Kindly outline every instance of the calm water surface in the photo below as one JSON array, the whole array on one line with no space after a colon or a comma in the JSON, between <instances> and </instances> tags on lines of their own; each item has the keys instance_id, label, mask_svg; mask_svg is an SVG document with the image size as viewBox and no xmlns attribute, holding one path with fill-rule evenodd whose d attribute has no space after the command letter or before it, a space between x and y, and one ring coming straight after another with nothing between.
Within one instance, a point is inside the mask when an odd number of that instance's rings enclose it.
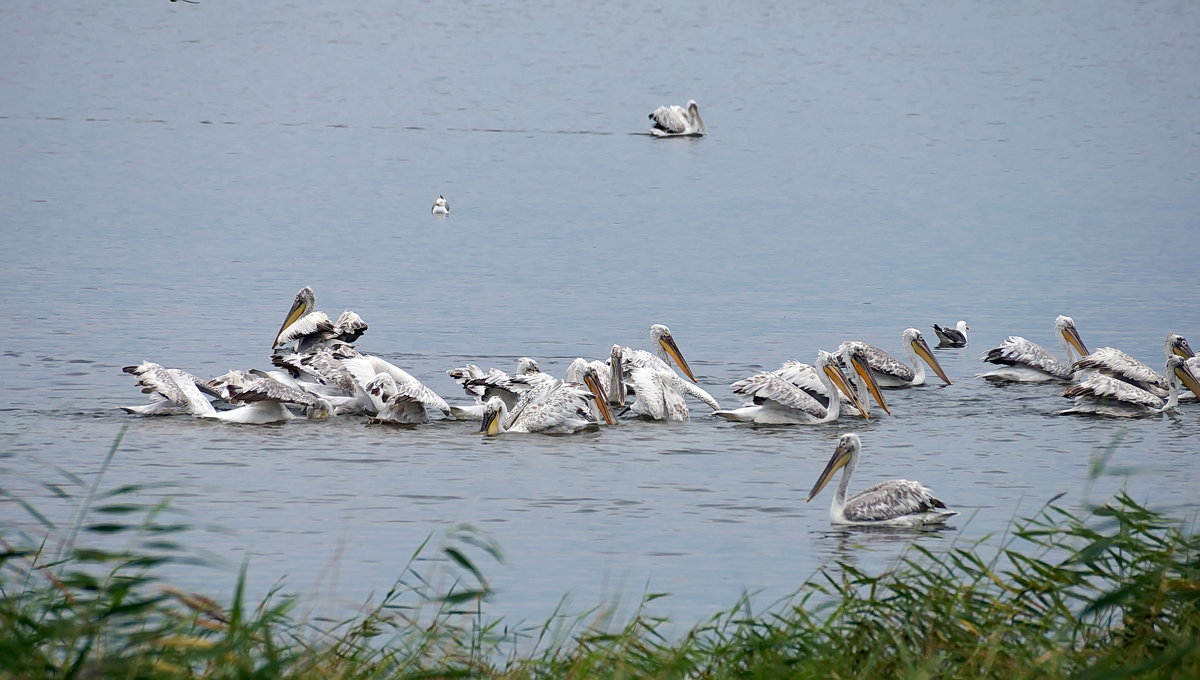
<instances>
[{"instance_id":1,"label":"calm water surface","mask_svg":"<svg viewBox=\"0 0 1200 680\"><path fill-rule=\"evenodd\" d=\"M246 554L257 594L285 577L289 589L350 606L388 588L419 543L461 521L482 528L505 548L505 564L483 566L497 591L490 614L539 622L566 595L577 609L662 591L652 608L690 624L758 590L764 603L791 592L818 567L839 560L878 569L916 539L932 549L993 536L1061 491L1080 501L1093 455L1120 441L1094 499L1127 485L1136 497L1188 519L1198 511L1200 406L1134 422L1053 416L1068 404L1056 386L993 386L978 378L980 354L1014 333L1051 347L1054 316L1073 315L1089 346L1116 346L1157 365L1168 330L1200 339L1194 252L1200 212L1200 7L1172 2L1067 4L826 3L457 5L310 2L234 8L217 2L50 6L18 0L0 8L0 202L4 235L0 407L3 486L58 519L71 515L42 485L68 470L90 480L118 431L129 428L102 485L172 481L173 507L201 527L192 540L225 566L177 573L177 581L217 595L228 591ZM120 367L147 359L203 375L268 365L268 344L296 290L309 284L328 313L353 307L372 325L358 346L403 366L451 400L464 399L443 371L467 362L508 369L523 354L560 374L573 356L604 357L613 342L646 347L650 323L670 324L705 389L732 406L729 382L858 337L897 352L904 327L970 321L971 348L938 353L955 384L888 393L894 416L821 427L747 427L696 416L690 423L634 423L574 437L517 436L483 440L469 422L437 421L411 430L368 426L356 419L245 428L180 418L134 419L116 410L142 398ZM921 536L832 531L828 495L802 502L842 431L860 431L866 445L856 487L891 477L917 477L962 513L951 530ZM646 137L647 111L697 99L711 135L699 140ZM0 502L5 530L35 528L26 512ZM449 219L428 215L438 193L452 202Z\"/></svg>"}]
</instances>

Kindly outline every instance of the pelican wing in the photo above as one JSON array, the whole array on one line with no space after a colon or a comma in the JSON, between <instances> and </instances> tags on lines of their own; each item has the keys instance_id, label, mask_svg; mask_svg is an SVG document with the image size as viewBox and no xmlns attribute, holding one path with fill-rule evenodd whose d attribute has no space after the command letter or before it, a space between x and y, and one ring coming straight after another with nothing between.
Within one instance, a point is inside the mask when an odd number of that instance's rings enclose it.
<instances>
[{"instance_id":1,"label":"pelican wing","mask_svg":"<svg viewBox=\"0 0 1200 680\"><path fill-rule=\"evenodd\" d=\"M1077 403L1081 400L1095 400L1110 403L1117 402L1121 404L1144 407L1150 409L1158 409L1162 407L1164 402L1161 398L1145 390L1124 381L1103 374L1093 373L1082 383L1070 386L1062 396L1075 398Z\"/></svg>"},{"instance_id":2,"label":"pelican wing","mask_svg":"<svg viewBox=\"0 0 1200 680\"><path fill-rule=\"evenodd\" d=\"M247 404L265 401L273 401L294 404L307 407L317 406L319 402L318 396L263 374L259 376L259 380L248 385L232 396L231 401L237 403L243 403Z\"/></svg>"},{"instance_id":3,"label":"pelican wing","mask_svg":"<svg viewBox=\"0 0 1200 680\"><path fill-rule=\"evenodd\" d=\"M857 349L872 369L877 372L894 377L902 382L911 382L916 378L913 368L879 348L870 344L859 341L848 341L843 343L839 349L839 355L844 356L852 349Z\"/></svg>"},{"instance_id":4,"label":"pelican wing","mask_svg":"<svg viewBox=\"0 0 1200 680\"><path fill-rule=\"evenodd\" d=\"M327 346L318 346L302 354L295 353L271 356L273 365L286 369L295 379L307 376L309 380L325 385L336 386L343 394L354 394L356 382L354 374L350 372L342 362L339 352Z\"/></svg>"},{"instance_id":5,"label":"pelican wing","mask_svg":"<svg viewBox=\"0 0 1200 680\"><path fill-rule=\"evenodd\" d=\"M676 105L672 106L660 106L648 115L649 119L653 121L653 128L674 134L686 132L689 128L689 119L688 112L681 106Z\"/></svg>"},{"instance_id":6,"label":"pelican wing","mask_svg":"<svg viewBox=\"0 0 1200 680\"><path fill-rule=\"evenodd\" d=\"M1133 384L1160 396L1165 396L1169 390L1169 384L1164 376L1146 364L1120 350L1109 347L1102 347L1072 364L1071 370L1081 370L1096 371Z\"/></svg>"},{"instance_id":7,"label":"pelican wing","mask_svg":"<svg viewBox=\"0 0 1200 680\"><path fill-rule=\"evenodd\" d=\"M595 424L590 414L589 400L594 398L588 390L583 390L576 384L557 381L553 383L542 382L538 387L523 394L510 414L505 429L517 432L571 432Z\"/></svg>"},{"instance_id":8,"label":"pelican wing","mask_svg":"<svg viewBox=\"0 0 1200 680\"><path fill-rule=\"evenodd\" d=\"M804 412L819 420L826 415L827 409L806 392L775 373L761 372L731 385L732 393L752 398L757 406L769 401L783 408Z\"/></svg>"},{"instance_id":9,"label":"pelican wing","mask_svg":"<svg viewBox=\"0 0 1200 680\"><path fill-rule=\"evenodd\" d=\"M944 502L934 496L931 491L919 482L906 480L891 480L876 484L855 495L847 500L843 512L848 520L859 522L886 521L909 515L919 515L933 510L946 508Z\"/></svg>"},{"instance_id":10,"label":"pelican wing","mask_svg":"<svg viewBox=\"0 0 1200 680\"><path fill-rule=\"evenodd\" d=\"M1070 380L1072 372L1070 367L1055 357L1042 347L1022 337L1016 336L1010 336L999 347L990 349L981 361L1002 365L1031 367L1065 380Z\"/></svg>"},{"instance_id":11,"label":"pelican wing","mask_svg":"<svg viewBox=\"0 0 1200 680\"><path fill-rule=\"evenodd\" d=\"M306 314L295 321L281 332L276 342L276 346L285 345L298 341L308 341L332 336L334 332L334 325L325 313L317 311Z\"/></svg>"},{"instance_id":12,"label":"pelican wing","mask_svg":"<svg viewBox=\"0 0 1200 680\"><path fill-rule=\"evenodd\" d=\"M680 385L684 381L672 372L654 369L649 367L641 368L635 367L629 373L628 380L633 386L636 398L630 408L635 413L657 420L689 420L689 412Z\"/></svg>"},{"instance_id":13,"label":"pelican wing","mask_svg":"<svg viewBox=\"0 0 1200 680\"><path fill-rule=\"evenodd\" d=\"M355 342L369 328L360 315L350 310L345 310L339 317L335 325L334 330L337 339L348 343Z\"/></svg>"},{"instance_id":14,"label":"pelican wing","mask_svg":"<svg viewBox=\"0 0 1200 680\"><path fill-rule=\"evenodd\" d=\"M215 409L203 395L197 386L202 380L184 371L176 369L167 369L156 363L143 361L140 365L123 367L123 371L139 378L137 384L142 388L142 392L150 395L157 400L165 400L193 415L204 415L214 413Z\"/></svg>"}]
</instances>

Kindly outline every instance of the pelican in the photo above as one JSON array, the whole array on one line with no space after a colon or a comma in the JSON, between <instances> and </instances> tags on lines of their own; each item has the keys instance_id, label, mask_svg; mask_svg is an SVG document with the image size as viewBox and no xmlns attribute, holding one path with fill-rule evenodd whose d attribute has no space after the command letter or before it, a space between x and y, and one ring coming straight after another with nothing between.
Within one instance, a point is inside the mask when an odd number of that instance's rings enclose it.
<instances>
[{"instance_id":1,"label":"pelican","mask_svg":"<svg viewBox=\"0 0 1200 680\"><path fill-rule=\"evenodd\" d=\"M934 331L939 340L938 347L967 347L967 331L971 329L964 320L957 321L956 328L942 327L937 324L933 324Z\"/></svg>"},{"instance_id":2,"label":"pelican","mask_svg":"<svg viewBox=\"0 0 1200 680\"><path fill-rule=\"evenodd\" d=\"M1071 381L1073 373L1070 367L1075 353L1081 358L1087 355L1088 351L1078 333L1073 319L1066 316L1058 316L1055 322L1056 333L1067 356L1067 362L1062 362L1041 346L1018 336L1010 336L998 347L989 350L980 360L999 365L999 368L983 373L980 377L1022 382Z\"/></svg>"},{"instance_id":3,"label":"pelican","mask_svg":"<svg viewBox=\"0 0 1200 680\"><path fill-rule=\"evenodd\" d=\"M846 494L850 479L857 466L862 442L857 434L842 434L834 453L805 501L810 502L828 483L839 468L845 468L831 504L830 513L831 521L835 524L899 526L917 526L942 524L959 513L947 509L945 504L933 495L931 491L919 482L906 480L892 480L873 485L847 499Z\"/></svg>"},{"instance_id":4,"label":"pelican","mask_svg":"<svg viewBox=\"0 0 1200 680\"><path fill-rule=\"evenodd\" d=\"M441 397L417 380L398 383L390 373L381 372L363 387L377 406L373 422L385 422L405 424L416 424L429 422L426 406L431 405L440 410L446 415L450 415L451 409Z\"/></svg>"},{"instance_id":5,"label":"pelican","mask_svg":"<svg viewBox=\"0 0 1200 680\"><path fill-rule=\"evenodd\" d=\"M859 341L846 341L839 347L838 356L844 360L851 351L858 351L866 361L878 384L883 387L907 387L925 384L926 374L924 365L917 360L919 356L947 385L951 383L918 329L909 327L902 334L903 349L912 366L907 365L875 346Z\"/></svg>"},{"instance_id":6,"label":"pelican","mask_svg":"<svg viewBox=\"0 0 1200 680\"><path fill-rule=\"evenodd\" d=\"M1184 386L1200 398L1200 383L1183 357L1173 355L1167 358L1165 371L1169 385L1169 390L1165 400L1148 391L1103 373L1091 373L1084 382L1067 388L1063 396L1075 399L1073 407L1060 412L1060 414L1096 414L1123 417L1134 417L1161 413L1175 408L1178 404L1180 392Z\"/></svg>"},{"instance_id":7,"label":"pelican","mask_svg":"<svg viewBox=\"0 0 1200 680\"><path fill-rule=\"evenodd\" d=\"M1197 357L1186 340L1183 336L1175 333L1170 333L1167 337L1165 342L1164 351L1167 356L1176 355L1185 358L1189 368L1194 375L1200 376L1200 358ZM1200 396L1188 394L1182 394L1181 399L1187 399L1200 398Z\"/></svg>"},{"instance_id":8,"label":"pelican","mask_svg":"<svg viewBox=\"0 0 1200 680\"><path fill-rule=\"evenodd\" d=\"M704 136L706 132L706 127L699 113L697 103L693 100L689 100L686 109L677 105L659 107L649 114L648 118L654 122L650 131L652 135L660 137L679 136Z\"/></svg>"},{"instance_id":9,"label":"pelican","mask_svg":"<svg viewBox=\"0 0 1200 680\"><path fill-rule=\"evenodd\" d=\"M257 379L232 392L229 402L240 407L204 415L204 417L228 422L246 424L268 424L288 421L297 417L287 406L292 405L302 408L306 417L313 419L326 419L335 414L335 408L329 399L275 378L260 371L250 371Z\"/></svg>"},{"instance_id":10,"label":"pelican","mask_svg":"<svg viewBox=\"0 0 1200 680\"><path fill-rule=\"evenodd\" d=\"M1071 366L1072 370L1081 370L1101 373L1126 382L1151 393L1160 398L1167 398L1169 391L1168 378L1145 363L1120 350L1109 347L1102 347L1081 358ZM1191 350L1184 338L1176 334L1169 334L1164 342L1164 357L1175 355L1188 358Z\"/></svg>"},{"instance_id":11,"label":"pelican","mask_svg":"<svg viewBox=\"0 0 1200 680\"><path fill-rule=\"evenodd\" d=\"M214 415L216 411L212 404L201 392L199 386L205 382L190 373L177 369L168 369L157 363L145 361L136 366L126 366L121 370L139 378L137 384L141 388L143 393L150 395L152 403L141 406L120 406L123 411L139 415L172 415L189 414L199 416Z\"/></svg>"},{"instance_id":12,"label":"pelican","mask_svg":"<svg viewBox=\"0 0 1200 680\"><path fill-rule=\"evenodd\" d=\"M868 418L867 407L860 403L856 393L850 386L833 354L819 350L815 365L815 373L828 397L827 404L823 404L805 390L786 380L776 372L761 372L731 385L733 393L752 398L754 404L735 409L714 411L712 415L736 422L749 422L763 424L814 424L836 421L841 414L841 400L838 390L847 397L864 418Z\"/></svg>"},{"instance_id":13,"label":"pelican","mask_svg":"<svg viewBox=\"0 0 1200 680\"><path fill-rule=\"evenodd\" d=\"M521 394L544 381L551 382L556 380L553 376L542 372L537 362L529 357L520 357L516 363L516 372L510 375L494 367L485 373L478 366L471 364L458 368L448 370L447 374L460 384L465 392L474 399L475 403L467 406L451 406L451 414L457 418L477 420L482 417L486 401L493 397L499 397L511 411Z\"/></svg>"},{"instance_id":14,"label":"pelican","mask_svg":"<svg viewBox=\"0 0 1200 680\"><path fill-rule=\"evenodd\" d=\"M610 361L618 360L622 367L624 381L632 386L636 393L638 380L651 387L655 384L671 385L682 393L702 401L715 411L720 409L719 403L707 392L695 384L696 380L686 360L679 349L668 326L654 323L650 330L651 341L656 348L656 353L624 347L620 348L614 347ZM673 361L687 376L693 382L689 383L676 375L668 360ZM636 381L632 373L634 369L653 369L649 372L643 372ZM672 375L678 380L666 380L665 376L654 377L658 372Z\"/></svg>"},{"instance_id":15,"label":"pelican","mask_svg":"<svg viewBox=\"0 0 1200 680\"><path fill-rule=\"evenodd\" d=\"M324 312L315 311L315 295L311 287L305 286L296 295L292 306L287 314L273 343L272 348L295 342L296 352L303 352L316 346L333 342L355 342L367 329L367 325L359 315L349 310L344 311L336 322L332 322Z\"/></svg>"},{"instance_id":16,"label":"pelican","mask_svg":"<svg viewBox=\"0 0 1200 680\"><path fill-rule=\"evenodd\" d=\"M592 415L591 404L595 402L605 422L611 425L615 422L611 411L599 391L601 387L594 374L586 376L586 385L561 381L541 382L534 388L523 393L511 410L499 396L486 400L480 432L490 436L505 433L571 433L598 427L599 423Z\"/></svg>"},{"instance_id":17,"label":"pelican","mask_svg":"<svg viewBox=\"0 0 1200 680\"><path fill-rule=\"evenodd\" d=\"M419 401L425 406L438 409L447 415L451 414L451 409L445 400L406 371L377 356L359 353L355 356L341 360L341 364L353 376L357 386L355 393L362 399L365 409L375 413L384 410L395 391L385 387L372 392L369 386L376 382L381 374L389 376L397 387L410 398Z\"/></svg>"},{"instance_id":18,"label":"pelican","mask_svg":"<svg viewBox=\"0 0 1200 680\"><path fill-rule=\"evenodd\" d=\"M434 203L430 212L435 215L448 215L450 212L450 207L445 198L441 194Z\"/></svg>"}]
</instances>

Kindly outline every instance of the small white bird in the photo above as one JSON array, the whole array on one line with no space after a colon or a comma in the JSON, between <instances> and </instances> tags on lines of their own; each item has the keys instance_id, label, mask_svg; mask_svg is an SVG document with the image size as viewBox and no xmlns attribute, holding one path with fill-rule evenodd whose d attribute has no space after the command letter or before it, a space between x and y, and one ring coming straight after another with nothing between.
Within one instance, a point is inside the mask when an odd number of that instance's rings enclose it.
<instances>
[{"instance_id":1,"label":"small white bird","mask_svg":"<svg viewBox=\"0 0 1200 680\"><path fill-rule=\"evenodd\" d=\"M674 136L706 136L706 127L699 113L697 103L693 100L689 100L686 109L677 105L659 107L649 114L648 118L654 122L650 131L652 135L661 137Z\"/></svg>"},{"instance_id":2,"label":"small white bird","mask_svg":"<svg viewBox=\"0 0 1200 680\"><path fill-rule=\"evenodd\" d=\"M441 194L434 203L430 212L435 215L448 215L450 212L450 207L445 198Z\"/></svg>"}]
</instances>

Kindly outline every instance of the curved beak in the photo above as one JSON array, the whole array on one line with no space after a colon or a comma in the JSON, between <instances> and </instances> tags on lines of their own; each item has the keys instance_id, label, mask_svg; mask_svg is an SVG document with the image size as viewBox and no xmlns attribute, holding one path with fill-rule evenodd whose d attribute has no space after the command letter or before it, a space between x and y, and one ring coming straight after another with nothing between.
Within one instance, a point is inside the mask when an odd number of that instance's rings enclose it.
<instances>
[{"instance_id":1,"label":"curved beak","mask_svg":"<svg viewBox=\"0 0 1200 680\"><path fill-rule=\"evenodd\" d=\"M659 343L662 348L675 362L693 383L697 382L685 359L673 339L673 336L668 333L664 333L659 339Z\"/></svg>"},{"instance_id":2,"label":"curved beak","mask_svg":"<svg viewBox=\"0 0 1200 680\"><path fill-rule=\"evenodd\" d=\"M952 384L951 380L948 378L926 342L923 338L918 337L911 343L914 350L947 385Z\"/></svg>"},{"instance_id":3,"label":"curved beak","mask_svg":"<svg viewBox=\"0 0 1200 680\"><path fill-rule=\"evenodd\" d=\"M615 419L598 377L594 370L589 369L584 375L584 383L595 398L597 407L606 424L611 425L615 425Z\"/></svg>"},{"instance_id":4,"label":"curved beak","mask_svg":"<svg viewBox=\"0 0 1200 680\"><path fill-rule=\"evenodd\" d=\"M285 318L272 344L272 348L276 347L283 332L292 324L308 312L306 300L297 297Z\"/></svg>"},{"instance_id":5,"label":"curved beak","mask_svg":"<svg viewBox=\"0 0 1200 680\"><path fill-rule=\"evenodd\" d=\"M824 370L838 390L842 392L860 412L865 419L869 418L868 410L863 405L858 398L856 392L850 387L847 379L841 369L834 361L825 365ZM838 398L836 394L830 398Z\"/></svg>"},{"instance_id":6,"label":"curved beak","mask_svg":"<svg viewBox=\"0 0 1200 680\"><path fill-rule=\"evenodd\" d=\"M810 502L829 482L835 473L851 459L850 448L839 443L839 445L825 467L820 476L807 497L805 502Z\"/></svg>"},{"instance_id":7,"label":"curved beak","mask_svg":"<svg viewBox=\"0 0 1200 680\"><path fill-rule=\"evenodd\" d=\"M1192 371L1187 363L1181 363L1175 370L1175 374L1186 387L1198 398L1200 398L1200 382Z\"/></svg>"},{"instance_id":8,"label":"curved beak","mask_svg":"<svg viewBox=\"0 0 1200 680\"><path fill-rule=\"evenodd\" d=\"M851 354L850 361L852 366L857 374L867 387L870 393L877 403L884 411L890 415L890 410L883 397L879 386L867 363L862 357L857 354Z\"/></svg>"},{"instance_id":9,"label":"curved beak","mask_svg":"<svg viewBox=\"0 0 1200 680\"><path fill-rule=\"evenodd\" d=\"M1081 357L1089 355L1089 352L1084 344L1077 331L1073 326L1066 326L1061 331L1063 337L1069 345L1079 352Z\"/></svg>"}]
</instances>

